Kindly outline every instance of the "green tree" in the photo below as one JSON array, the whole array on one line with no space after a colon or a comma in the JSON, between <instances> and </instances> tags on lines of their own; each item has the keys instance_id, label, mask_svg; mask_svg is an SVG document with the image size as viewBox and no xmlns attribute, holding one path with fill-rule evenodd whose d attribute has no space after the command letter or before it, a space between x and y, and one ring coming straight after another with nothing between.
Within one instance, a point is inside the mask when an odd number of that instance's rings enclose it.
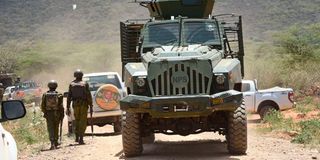
<instances>
[{"instance_id":1,"label":"green tree","mask_svg":"<svg viewBox=\"0 0 320 160\"><path fill-rule=\"evenodd\" d=\"M286 31L280 33L275 36L275 45L278 46L278 53L283 55L291 64L294 63L305 62L309 60L315 60L319 59L320 39L320 23L316 23L318 24L314 24L306 26L300 26L296 25L292 27L291 27Z\"/></svg>"}]
</instances>

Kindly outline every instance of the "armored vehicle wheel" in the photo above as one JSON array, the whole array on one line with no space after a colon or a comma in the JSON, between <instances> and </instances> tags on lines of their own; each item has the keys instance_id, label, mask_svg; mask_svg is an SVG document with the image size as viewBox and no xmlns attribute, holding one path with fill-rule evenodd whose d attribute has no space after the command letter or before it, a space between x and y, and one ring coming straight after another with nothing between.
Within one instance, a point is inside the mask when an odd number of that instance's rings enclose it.
<instances>
[{"instance_id":1,"label":"armored vehicle wheel","mask_svg":"<svg viewBox=\"0 0 320 160\"><path fill-rule=\"evenodd\" d=\"M229 153L233 154L240 155L246 154L247 146L247 120L245 108L244 104L241 104L234 112L230 112L228 115L228 123L227 134L226 136Z\"/></svg>"},{"instance_id":2,"label":"armored vehicle wheel","mask_svg":"<svg viewBox=\"0 0 320 160\"><path fill-rule=\"evenodd\" d=\"M271 111L276 109L276 108L270 105L265 105L267 106L262 106L262 107L259 112L259 114L262 121L264 119L266 115L270 114Z\"/></svg>"},{"instance_id":3,"label":"armored vehicle wheel","mask_svg":"<svg viewBox=\"0 0 320 160\"><path fill-rule=\"evenodd\" d=\"M122 128L122 132L123 150L126 157L130 157L137 156L141 154L143 150L141 133L140 114L139 114L127 112L126 113L123 118L122 123L123 121Z\"/></svg>"},{"instance_id":4,"label":"armored vehicle wheel","mask_svg":"<svg viewBox=\"0 0 320 160\"><path fill-rule=\"evenodd\" d=\"M120 122L116 122L113 124L114 130L115 133L120 133L121 131L121 123Z\"/></svg>"},{"instance_id":5,"label":"armored vehicle wheel","mask_svg":"<svg viewBox=\"0 0 320 160\"><path fill-rule=\"evenodd\" d=\"M153 133L152 132L149 136L145 137L142 138L142 143L145 144L150 144L154 143L155 139L155 134Z\"/></svg>"}]
</instances>

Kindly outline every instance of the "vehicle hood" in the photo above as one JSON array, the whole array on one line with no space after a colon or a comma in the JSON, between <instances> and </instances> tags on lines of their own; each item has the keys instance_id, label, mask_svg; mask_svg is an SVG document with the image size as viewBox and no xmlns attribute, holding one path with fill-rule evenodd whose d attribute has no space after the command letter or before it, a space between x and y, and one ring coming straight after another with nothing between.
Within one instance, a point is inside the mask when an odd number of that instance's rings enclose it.
<instances>
[{"instance_id":1,"label":"vehicle hood","mask_svg":"<svg viewBox=\"0 0 320 160\"><path fill-rule=\"evenodd\" d=\"M210 59L214 67L222 58L223 57L223 53L219 50L215 49L213 49L207 46L197 45L189 45L187 46L164 46L155 48L154 50L146 53L142 55L142 57L145 63L163 61L171 61L184 60L199 59L197 60Z\"/></svg>"}]
</instances>

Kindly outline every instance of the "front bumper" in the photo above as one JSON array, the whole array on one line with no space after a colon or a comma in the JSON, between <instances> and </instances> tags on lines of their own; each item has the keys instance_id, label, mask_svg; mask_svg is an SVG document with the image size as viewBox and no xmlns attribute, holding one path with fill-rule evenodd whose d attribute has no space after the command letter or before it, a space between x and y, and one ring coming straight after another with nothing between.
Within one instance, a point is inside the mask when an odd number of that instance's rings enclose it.
<instances>
[{"instance_id":1,"label":"front bumper","mask_svg":"<svg viewBox=\"0 0 320 160\"><path fill-rule=\"evenodd\" d=\"M134 95L129 95L120 101L120 109L126 111L136 113L149 113L152 117L157 118L172 118L193 117L206 116L210 115L213 111L234 111L242 102L243 98L242 93L234 90L230 90L228 91L222 92L212 95L191 95L173 96L151 97L142 96Z\"/></svg>"}]
</instances>

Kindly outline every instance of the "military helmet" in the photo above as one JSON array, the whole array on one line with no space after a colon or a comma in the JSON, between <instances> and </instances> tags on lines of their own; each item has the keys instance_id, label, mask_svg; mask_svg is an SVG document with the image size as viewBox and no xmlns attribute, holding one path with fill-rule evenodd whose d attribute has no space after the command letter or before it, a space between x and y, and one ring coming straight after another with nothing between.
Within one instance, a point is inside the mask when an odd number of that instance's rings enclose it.
<instances>
[{"instance_id":1,"label":"military helmet","mask_svg":"<svg viewBox=\"0 0 320 160\"><path fill-rule=\"evenodd\" d=\"M83 72L79 69L77 69L74 73L74 77L77 78L82 78L83 76Z\"/></svg>"},{"instance_id":2,"label":"military helmet","mask_svg":"<svg viewBox=\"0 0 320 160\"><path fill-rule=\"evenodd\" d=\"M52 89L56 89L58 87L58 83L54 80L52 80L48 82L48 88Z\"/></svg>"}]
</instances>

